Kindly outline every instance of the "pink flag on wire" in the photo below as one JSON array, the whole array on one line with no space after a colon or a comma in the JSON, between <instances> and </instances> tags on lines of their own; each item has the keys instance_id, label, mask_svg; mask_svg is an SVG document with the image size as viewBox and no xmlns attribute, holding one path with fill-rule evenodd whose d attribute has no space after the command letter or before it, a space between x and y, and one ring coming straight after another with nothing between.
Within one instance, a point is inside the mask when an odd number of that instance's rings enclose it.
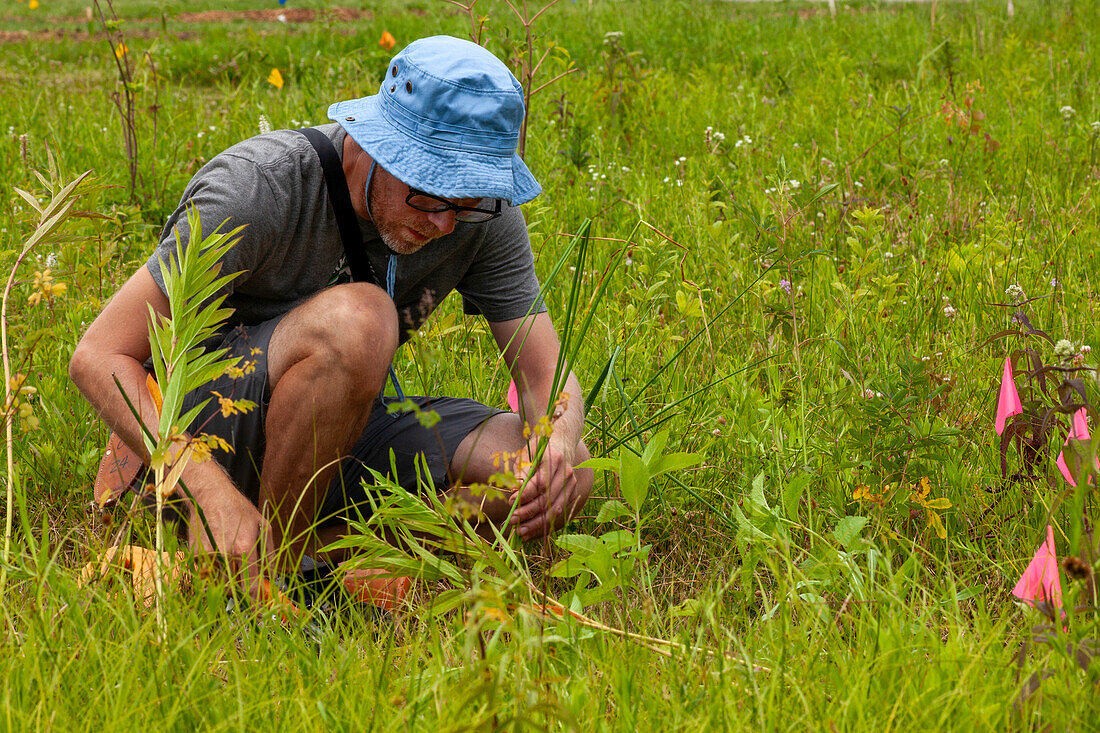
<instances>
[{"instance_id":1,"label":"pink flag on wire","mask_svg":"<svg viewBox=\"0 0 1100 733\"><path fill-rule=\"evenodd\" d=\"M1061 609L1062 594L1058 569L1058 562L1055 549L1053 528L1048 524L1046 539L1036 552L1033 559L1012 591L1012 595L1024 602L1047 602Z\"/></svg>"},{"instance_id":2,"label":"pink flag on wire","mask_svg":"<svg viewBox=\"0 0 1100 733\"><path fill-rule=\"evenodd\" d=\"M1085 408L1081 408L1074 414L1071 428L1065 442L1062 450L1059 454L1056 464L1069 484L1073 487L1077 485L1075 480L1071 473L1065 460L1064 453L1065 447L1069 445L1070 439L1086 440L1090 438L1090 434L1087 425L1087 412ZM1097 460L1097 467L1100 468L1100 460Z\"/></svg>"},{"instance_id":3,"label":"pink flag on wire","mask_svg":"<svg viewBox=\"0 0 1100 733\"><path fill-rule=\"evenodd\" d=\"M518 413L519 411L519 400L518 391L515 383L513 379L510 383L507 395L507 403L512 411Z\"/></svg>"},{"instance_id":4,"label":"pink flag on wire","mask_svg":"<svg viewBox=\"0 0 1100 733\"><path fill-rule=\"evenodd\" d=\"M1022 414L1022 406L1013 377L1011 357L1006 357L1003 372L995 424L997 434L1002 435L1007 419L1015 415Z\"/></svg>"}]
</instances>

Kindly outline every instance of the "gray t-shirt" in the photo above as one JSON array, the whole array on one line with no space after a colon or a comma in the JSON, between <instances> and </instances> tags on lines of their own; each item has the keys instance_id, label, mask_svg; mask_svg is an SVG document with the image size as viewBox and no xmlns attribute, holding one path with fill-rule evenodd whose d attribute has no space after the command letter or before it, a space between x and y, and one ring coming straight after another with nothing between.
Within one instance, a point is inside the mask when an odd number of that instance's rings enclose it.
<instances>
[{"instance_id":1,"label":"gray t-shirt","mask_svg":"<svg viewBox=\"0 0 1100 733\"><path fill-rule=\"evenodd\" d=\"M158 246L146 265L162 291L165 287L160 265L176 251L175 229L186 245L189 235L185 206L197 206L204 233L224 222L222 232L245 224L240 240L222 260L222 273L243 272L227 286L226 306L236 309L232 322L252 325L282 315L331 283L343 266L344 250L317 154L306 138L297 132L281 130L254 137L234 145L208 162L188 184L180 203L163 230ZM481 314L493 323L544 311L525 222L518 207L506 207L499 218L480 224L456 223L453 233L430 242L414 254L398 256L393 298L401 320L402 342L410 329L416 329L453 289L461 293L466 314ZM370 221L358 218L363 246L383 286L390 254ZM319 127L333 142L341 158L346 132L336 123Z\"/></svg>"}]
</instances>

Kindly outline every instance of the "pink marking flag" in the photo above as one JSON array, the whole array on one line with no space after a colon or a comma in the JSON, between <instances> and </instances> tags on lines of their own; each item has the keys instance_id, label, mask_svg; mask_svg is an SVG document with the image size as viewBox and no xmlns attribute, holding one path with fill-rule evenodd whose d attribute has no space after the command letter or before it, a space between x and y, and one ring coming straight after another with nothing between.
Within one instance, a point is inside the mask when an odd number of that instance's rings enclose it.
<instances>
[{"instance_id":1,"label":"pink marking flag","mask_svg":"<svg viewBox=\"0 0 1100 733\"><path fill-rule=\"evenodd\" d=\"M513 412L518 413L519 411L519 400L518 391L515 383L513 379L510 383L507 395L507 404Z\"/></svg>"},{"instance_id":2,"label":"pink marking flag","mask_svg":"<svg viewBox=\"0 0 1100 733\"><path fill-rule=\"evenodd\" d=\"M1076 482L1067 465L1064 454L1065 447L1069 445L1069 441L1073 439L1086 440L1090 439L1090 435L1087 425L1087 413L1085 408L1081 408L1074 414L1072 425L1063 448L1058 457L1056 464L1069 484L1076 487ZM1100 460L1097 460L1097 467L1100 468Z\"/></svg>"},{"instance_id":3,"label":"pink marking flag","mask_svg":"<svg viewBox=\"0 0 1100 733\"><path fill-rule=\"evenodd\" d=\"M1058 570L1058 562L1055 549L1053 528L1048 524L1046 540L1039 548L1011 594L1020 600L1032 603L1043 602L1050 603L1057 608L1061 608L1062 594Z\"/></svg>"},{"instance_id":4,"label":"pink marking flag","mask_svg":"<svg viewBox=\"0 0 1100 733\"><path fill-rule=\"evenodd\" d=\"M1022 406L1013 377L1011 357L1006 357L1000 390L995 426L998 436L1003 433L1007 419L1015 415L1022 414Z\"/></svg>"}]
</instances>

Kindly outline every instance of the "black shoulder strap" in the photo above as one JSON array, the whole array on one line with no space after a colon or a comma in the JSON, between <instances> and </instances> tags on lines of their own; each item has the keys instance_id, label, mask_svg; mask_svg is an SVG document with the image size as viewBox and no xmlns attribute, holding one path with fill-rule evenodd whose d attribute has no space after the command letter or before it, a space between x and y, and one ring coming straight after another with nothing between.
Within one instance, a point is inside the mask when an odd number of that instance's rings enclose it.
<instances>
[{"instance_id":1,"label":"black shoulder strap","mask_svg":"<svg viewBox=\"0 0 1100 733\"><path fill-rule=\"evenodd\" d=\"M343 244L346 258L353 280L372 283L376 285L380 283L362 245L357 218L351 203L350 195L340 159L331 140L317 128L303 128L296 131L304 135L315 150L320 160L324 174L329 195Z\"/></svg>"}]
</instances>

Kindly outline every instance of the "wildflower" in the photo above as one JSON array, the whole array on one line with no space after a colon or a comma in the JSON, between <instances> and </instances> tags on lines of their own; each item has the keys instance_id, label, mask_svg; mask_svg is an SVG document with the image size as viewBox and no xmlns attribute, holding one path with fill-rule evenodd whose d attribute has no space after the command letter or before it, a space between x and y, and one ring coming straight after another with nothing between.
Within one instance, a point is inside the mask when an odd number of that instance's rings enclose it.
<instances>
[{"instance_id":1,"label":"wildflower","mask_svg":"<svg viewBox=\"0 0 1100 733\"><path fill-rule=\"evenodd\" d=\"M58 263L58 257L56 253L51 252L47 256L45 262L46 268L53 268L57 267Z\"/></svg>"},{"instance_id":2,"label":"wildflower","mask_svg":"<svg viewBox=\"0 0 1100 733\"><path fill-rule=\"evenodd\" d=\"M1015 304L1027 299L1026 295L1022 287L1017 284L1012 284L1005 290L1005 294L1011 298Z\"/></svg>"},{"instance_id":3,"label":"wildflower","mask_svg":"<svg viewBox=\"0 0 1100 733\"><path fill-rule=\"evenodd\" d=\"M1087 356L1091 351L1091 347L1088 345L1082 344L1079 349L1080 353Z\"/></svg>"},{"instance_id":4,"label":"wildflower","mask_svg":"<svg viewBox=\"0 0 1100 733\"><path fill-rule=\"evenodd\" d=\"M1061 339L1055 344L1054 351L1055 356L1062 360L1066 360L1072 357L1077 351L1077 350L1073 343L1067 339Z\"/></svg>"},{"instance_id":5,"label":"wildflower","mask_svg":"<svg viewBox=\"0 0 1100 733\"><path fill-rule=\"evenodd\" d=\"M1100 134L1100 121L1094 121L1089 124L1094 134Z\"/></svg>"},{"instance_id":6,"label":"wildflower","mask_svg":"<svg viewBox=\"0 0 1100 733\"><path fill-rule=\"evenodd\" d=\"M114 52L116 59L120 59L128 53L128 48L123 42L119 42L115 48Z\"/></svg>"},{"instance_id":7,"label":"wildflower","mask_svg":"<svg viewBox=\"0 0 1100 733\"><path fill-rule=\"evenodd\" d=\"M792 179L787 183L789 184L791 188L796 189L800 188L801 184L799 180Z\"/></svg>"},{"instance_id":8,"label":"wildflower","mask_svg":"<svg viewBox=\"0 0 1100 733\"><path fill-rule=\"evenodd\" d=\"M266 134L271 132L272 130L271 124L264 114L260 114L259 117L258 124L259 134Z\"/></svg>"},{"instance_id":9,"label":"wildflower","mask_svg":"<svg viewBox=\"0 0 1100 733\"><path fill-rule=\"evenodd\" d=\"M1050 282L1051 287L1053 288L1057 288L1059 284L1056 278L1052 278Z\"/></svg>"},{"instance_id":10,"label":"wildflower","mask_svg":"<svg viewBox=\"0 0 1100 733\"><path fill-rule=\"evenodd\" d=\"M284 79L279 69L273 68L267 78L268 83L274 86L278 89L282 89L284 85Z\"/></svg>"},{"instance_id":11,"label":"wildflower","mask_svg":"<svg viewBox=\"0 0 1100 733\"><path fill-rule=\"evenodd\" d=\"M957 315L957 309L950 304L948 304L943 307L943 313L945 317L950 318L955 318Z\"/></svg>"},{"instance_id":12,"label":"wildflower","mask_svg":"<svg viewBox=\"0 0 1100 733\"><path fill-rule=\"evenodd\" d=\"M33 286L34 290L28 298L28 301L31 306L37 306L44 298L47 302L52 303L53 299L62 295L66 292L67 286L63 283L55 283L52 276L50 269L46 269L35 273Z\"/></svg>"},{"instance_id":13,"label":"wildflower","mask_svg":"<svg viewBox=\"0 0 1100 733\"><path fill-rule=\"evenodd\" d=\"M282 23L286 23L287 22L287 18L285 14L281 13L276 16L277 20Z\"/></svg>"},{"instance_id":14,"label":"wildflower","mask_svg":"<svg viewBox=\"0 0 1100 733\"><path fill-rule=\"evenodd\" d=\"M1073 119L1077 112L1070 106L1066 105L1061 107L1059 111L1062 116L1064 120L1069 121Z\"/></svg>"},{"instance_id":15,"label":"wildflower","mask_svg":"<svg viewBox=\"0 0 1100 733\"><path fill-rule=\"evenodd\" d=\"M388 51L392 50L396 44L396 38L388 31L383 31L378 44L383 48Z\"/></svg>"},{"instance_id":16,"label":"wildflower","mask_svg":"<svg viewBox=\"0 0 1100 733\"><path fill-rule=\"evenodd\" d=\"M31 0L28 4L29 9L34 10L38 8L40 4L39 4L38 0Z\"/></svg>"},{"instance_id":17,"label":"wildflower","mask_svg":"<svg viewBox=\"0 0 1100 733\"><path fill-rule=\"evenodd\" d=\"M791 283L785 279L781 279L779 283L779 288L783 290L790 295L791 289Z\"/></svg>"}]
</instances>

